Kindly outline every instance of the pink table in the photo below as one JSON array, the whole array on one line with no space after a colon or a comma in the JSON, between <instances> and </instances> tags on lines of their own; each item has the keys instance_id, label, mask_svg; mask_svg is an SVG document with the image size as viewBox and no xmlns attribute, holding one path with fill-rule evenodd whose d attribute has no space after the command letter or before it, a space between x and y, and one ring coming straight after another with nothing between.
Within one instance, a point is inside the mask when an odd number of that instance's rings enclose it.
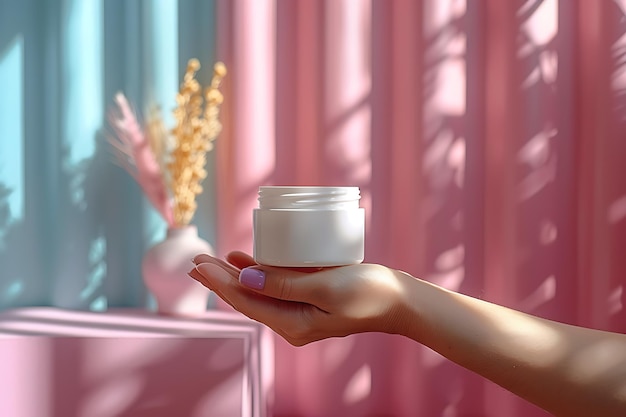
<instances>
[{"instance_id":1,"label":"pink table","mask_svg":"<svg viewBox=\"0 0 626 417\"><path fill-rule=\"evenodd\" d=\"M101 313L62 310L51 308L28 308L0 312L0 415L15 417L139 417L143 416L192 417L200 416L221 417L269 417L274 373L272 336L267 328L238 314L210 310L202 318L186 319L164 317L138 310L118 310Z\"/></svg>"}]
</instances>

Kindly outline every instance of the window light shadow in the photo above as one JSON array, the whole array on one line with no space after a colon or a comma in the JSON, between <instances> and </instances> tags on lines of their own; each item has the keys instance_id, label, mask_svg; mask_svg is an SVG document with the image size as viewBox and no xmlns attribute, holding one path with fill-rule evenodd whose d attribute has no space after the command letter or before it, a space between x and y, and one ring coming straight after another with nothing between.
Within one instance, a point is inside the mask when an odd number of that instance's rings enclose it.
<instances>
[{"instance_id":1,"label":"window light shadow","mask_svg":"<svg viewBox=\"0 0 626 417\"><path fill-rule=\"evenodd\" d=\"M4 238L7 233L12 221L10 206L9 202L9 198L11 194L11 190L5 185L0 182L0 251L6 247L7 243Z\"/></svg>"},{"instance_id":2,"label":"window light shadow","mask_svg":"<svg viewBox=\"0 0 626 417\"><path fill-rule=\"evenodd\" d=\"M0 181L9 192L0 188L0 197L3 201L6 209L7 223L18 222L24 218L24 145L24 100L23 95L24 85L24 41L21 35L16 35L0 53L0 89L1 93L0 102Z\"/></svg>"},{"instance_id":3,"label":"window light shadow","mask_svg":"<svg viewBox=\"0 0 626 417\"><path fill-rule=\"evenodd\" d=\"M372 385L372 371L370 366L365 362L357 371L353 373L344 390L343 395L343 402L348 405L360 402L368 398L371 393Z\"/></svg>"},{"instance_id":4,"label":"window light shadow","mask_svg":"<svg viewBox=\"0 0 626 417\"><path fill-rule=\"evenodd\" d=\"M616 224L626 219L626 194L612 202L609 206L607 215L608 219L607 219L610 224Z\"/></svg>"},{"instance_id":5,"label":"window light shadow","mask_svg":"<svg viewBox=\"0 0 626 417\"><path fill-rule=\"evenodd\" d=\"M622 312L624 309L623 301L624 297L624 285L620 284L611 291L608 297L607 303L609 315L614 316Z\"/></svg>"}]
</instances>

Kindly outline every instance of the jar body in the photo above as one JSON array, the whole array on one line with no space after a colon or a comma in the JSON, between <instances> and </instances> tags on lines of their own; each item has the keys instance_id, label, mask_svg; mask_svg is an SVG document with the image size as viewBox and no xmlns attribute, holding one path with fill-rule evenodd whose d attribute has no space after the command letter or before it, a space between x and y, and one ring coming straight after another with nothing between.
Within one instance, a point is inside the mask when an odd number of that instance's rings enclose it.
<instances>
[{"instance_id":1,"label":"jar body","mask_svg":"<svg viewBox=\"0 0 626 417\"><path fill-rule=\"evenodd\" d=\"M253 216L254 232L254 258L257 263L265 265L287 267L323 267L347 265L361 263L364 258L364 234L365 214L363 208L358 207L358 187L261 187L259 208L254 210ZM263 190L269 203L265 204ZM344 193L347 188L351 193Z\"/></svg>"}]
</instances>

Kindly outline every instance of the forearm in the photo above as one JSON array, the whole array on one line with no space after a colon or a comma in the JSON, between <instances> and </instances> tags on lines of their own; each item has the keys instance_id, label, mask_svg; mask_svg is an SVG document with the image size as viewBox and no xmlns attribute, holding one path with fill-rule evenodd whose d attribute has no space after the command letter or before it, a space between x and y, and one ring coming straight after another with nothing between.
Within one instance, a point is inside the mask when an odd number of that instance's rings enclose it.
<instances>
[{"instance_id":1,"label":"forearm","mask_svg":"<svg viewBox=\"0 0 626 417\"><path fill-rule=\"evenodd\" d=\"M405 285L401 333L427 346L453 361L487 378L522 397L557 415L568 416L621 416L626 415L626 336L567 325L543 319L470 297L448 291L428 283L410 277L403 280Z\"/></svg>"}]
</instances>

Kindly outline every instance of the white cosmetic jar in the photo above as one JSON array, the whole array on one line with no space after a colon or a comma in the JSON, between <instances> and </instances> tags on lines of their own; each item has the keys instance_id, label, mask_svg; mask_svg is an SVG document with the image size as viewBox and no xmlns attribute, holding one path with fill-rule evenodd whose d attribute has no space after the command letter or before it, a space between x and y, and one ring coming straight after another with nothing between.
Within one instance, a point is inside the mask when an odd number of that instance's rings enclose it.
<instances>
[{"instance_id":1,"label":"white cosmetic jar","mask_svg":"<svg viewBox=\"0 0 626 417\"><path fill-rule=\"evenodd\" d=\"M253 212L254 238L253 256L256 262L263 265L286 267L322 267L348 265L361 263L364 258L364 234L365 216L364 209L359 207L360 191L358 187L302 187L280 186L261 186L259 190L259 207Z\"/></svg>"}]
</instances>

